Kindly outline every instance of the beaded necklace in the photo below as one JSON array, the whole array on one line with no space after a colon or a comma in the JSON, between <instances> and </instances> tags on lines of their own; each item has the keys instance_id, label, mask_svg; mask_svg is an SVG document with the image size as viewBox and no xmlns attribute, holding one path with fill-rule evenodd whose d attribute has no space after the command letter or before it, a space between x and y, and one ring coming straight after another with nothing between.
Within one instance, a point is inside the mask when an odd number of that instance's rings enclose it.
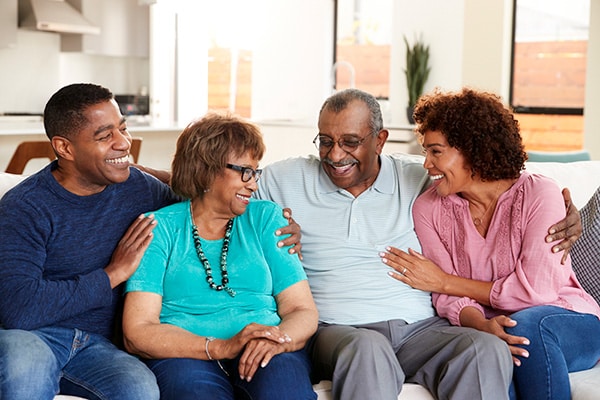
<instances>
[{"instance_id":1,"label":"beaded necklace","mask_svg":"<svg viewBox=\"0 0 600 400\"><path fill-rule=\"evenodd\" d=\"M220 259L220 265L222 281L220 285L215 284L212 274L212 269L202 249L198 230L193 220L193 210L192 212L192 229L194 242L197 255L204 268L206 275L206 280L210 288L217 291L221 291L223 290L228 293L231 297L235 297L236 293L233 289L228 286L229 281L226 262L233 222L233 218L228 221L226 228Z\"/></svg>"}]
</instances>

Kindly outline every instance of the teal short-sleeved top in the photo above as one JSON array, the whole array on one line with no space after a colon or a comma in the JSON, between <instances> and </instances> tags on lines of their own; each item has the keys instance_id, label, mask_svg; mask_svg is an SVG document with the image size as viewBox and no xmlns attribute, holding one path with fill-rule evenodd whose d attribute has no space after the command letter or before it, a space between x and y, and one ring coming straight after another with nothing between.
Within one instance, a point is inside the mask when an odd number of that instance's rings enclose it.
<instances>
[{"instance_id":1,"label":"teal short-sleeved top","mask_svg":"<svg viewBox=\"0 0 600 400\"><path fill-rule=\"evenodd\" d=\"M276 247L279 239L274 233L277 229L287 225L279 206L269 201L251 200L245 213L234 219L227 259L227 270L229 278L229 285L237 294L232 298L227 292L212 290L207 283L205 270L197 255L193 239L190 201L181 202L154 212L157 223L152 241L137 270L126 283L126 292L139 291L156 293L162 296L161 323L175 325L201 336L213 336L224 339L232 337L251 322L269 325L277 325L281 322L277 312L275 296L290 286L307 278L296 255L290 255L287 248ZM213 278L217 285L221 284L220 257L224 240L201 240L202 249L211 266Z\"/></svg>"}]
</instances>

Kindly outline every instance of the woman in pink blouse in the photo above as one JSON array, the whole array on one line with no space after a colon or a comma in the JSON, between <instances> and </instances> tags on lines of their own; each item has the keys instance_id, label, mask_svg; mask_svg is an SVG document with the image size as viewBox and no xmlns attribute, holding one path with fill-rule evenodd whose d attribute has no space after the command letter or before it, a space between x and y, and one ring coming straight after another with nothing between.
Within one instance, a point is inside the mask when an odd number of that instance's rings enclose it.
<instances>
[{"instance_id":1,"label":"woman in pink blouse","mask_svg":"<svg viewBox=\"0 0 600 400\"><path fill-rule=\"evenodd\" d=\"M415 228L422 246L423 255L411 250L407 253L391 247L381 260L395 269L389 275L413 287L433 292L433 301L438 313L455 325L471 327L494 334L506 341L513 355L515 366L513 382L519 399L571 399L568 373L593 367L600 358L600 306L581 287L571 267L570 257L561 263L562 254L551 251L551 243L544 245L547 227L564 216L564 200L558 187L550 178L522 172L526 158L517 121L497 96L468 89L455 93L436 92L422 97L415 108L417 131L425 151L424 165L433 181L433 185L417 199L413 208Z\"/></svg>"}]
</instances>

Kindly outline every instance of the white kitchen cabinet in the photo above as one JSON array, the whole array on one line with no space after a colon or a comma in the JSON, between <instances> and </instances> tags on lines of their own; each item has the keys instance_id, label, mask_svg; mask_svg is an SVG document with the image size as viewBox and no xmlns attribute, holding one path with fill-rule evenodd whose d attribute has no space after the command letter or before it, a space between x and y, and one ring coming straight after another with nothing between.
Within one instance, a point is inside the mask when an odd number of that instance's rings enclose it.
<instances>
[{"instance_id":1,"label":"white kitchen cabinet","mask_svg":"<svg viewBox=\"0 0 600 400\"><path fill-rule=\"evenodd\" d=\"M99 27L101 31L99 35L80 34L61 34L61 52L80 52L99 55L112 56L141 57L146 59L149 55L149 6L138 0L66 0L74 7L81 12L83 16L95 25Z\"/></svg>"},{"instance_id":2,"label":"white kitchen cabinet","mask_svg":"<svg viewBox=\"0 0 600 400\"><path fill-rule=\"evenodd\" d=\"M18 17L17 14L17 0L0 0L0 49L5 48L11 48L16 46L17 42Z\"/></svg>"}]
</instances>

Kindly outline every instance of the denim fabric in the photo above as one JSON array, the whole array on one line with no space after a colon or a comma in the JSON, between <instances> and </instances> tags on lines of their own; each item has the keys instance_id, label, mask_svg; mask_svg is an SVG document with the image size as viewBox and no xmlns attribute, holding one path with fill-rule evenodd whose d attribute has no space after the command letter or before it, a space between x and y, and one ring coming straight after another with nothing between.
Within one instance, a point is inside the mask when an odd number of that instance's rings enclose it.
<instances>
[{"instance_id":1,"label":"denim fabric","mask_svg":"<svg viewBox=\"0 0 600 400\"><path fill-rule=\"evenodd\" d=\"M520 358L522 365L514 368L513 378L518 399L526 400L549 399L554 400L558 399L571 400L571 393L568 373L592 368L600 358L600 320L595 315L579 313L554 306L536 306L515 313L510 316L518 322L515 327L505 329L510 335L523 336L530 340L530 346L521 346L529 351L529 358Z\"/></svg>"},{"instance_id":2,"label":"denim fabric","mask_svg":"<svg viewBox=\"0 0 600 400\"><path fill-rule=\"evenodd\" d=\"M91 334L75 329L52 327L29 331L0 329L0 398L14 400L51 399L58 393L76 395L93 400L138 400L159 399L159 394L155 377L145 365L134 357L120 350L101 335Z\"/></svg>"},{"instance_id":3,"label":"denim fabric","mask_svg":"<svg viewBox=\"0 0 600 400\"><path fill-rule=\"evenodd\" d=\"M241 380L237 369L239 359L228 361L223 359L221 363L230 376L227 376L220 368L217 362L185 358L176 358L153 360L145 360L157 378L161 393L161 400L195 400L199 399L224 400L242 399L253 400L314 400L318 398L314 392L309 378L310 363L304 350L290 353L282 353L275 356L265 368L259 368L250 382Z\"/></svg>"}]
</instances>

